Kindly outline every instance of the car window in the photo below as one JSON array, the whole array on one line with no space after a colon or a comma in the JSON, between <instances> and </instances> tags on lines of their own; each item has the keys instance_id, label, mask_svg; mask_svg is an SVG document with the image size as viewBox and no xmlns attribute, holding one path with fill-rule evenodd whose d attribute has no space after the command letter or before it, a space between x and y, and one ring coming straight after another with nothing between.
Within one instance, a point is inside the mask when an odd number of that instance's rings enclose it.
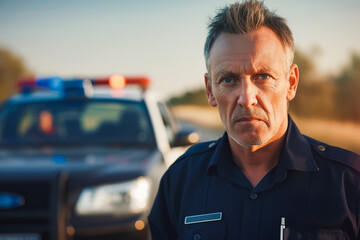
<instances>
[{"instance_id":1,"label":"car window","mask_svg":"<svg viewBox=\"0 0 360 240\"><path fill-rule=\"evenodd\" d=\"M141 102L119 101L54 101L50 102L39 102L33 103L17 104L7 108L0 117L0 129L1 143L79 143L79 144L92 142L95 143L120 143L143 144L154 144L155 142L153 131L145 105Z\"/></svg>"},{"instance_id":2,"label":"car window","mask_svg":"<svg viewBox=\"0 0 360 240\"><path fill-rule=\"evenodd\" d=\"M172 144L175 138L176 133L178 129L178 125L176 120L173 115L170 109L166 103L160 102L159 101L158 105L162 118L164 124L166 129L167 134L170 144Z\"/></svg>"}]
</instances>

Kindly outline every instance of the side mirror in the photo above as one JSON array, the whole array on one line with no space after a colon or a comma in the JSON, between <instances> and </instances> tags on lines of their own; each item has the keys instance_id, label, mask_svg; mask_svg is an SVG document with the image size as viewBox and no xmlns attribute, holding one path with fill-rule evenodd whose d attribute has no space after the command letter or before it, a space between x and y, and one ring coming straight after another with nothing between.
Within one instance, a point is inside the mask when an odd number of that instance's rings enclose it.
<instances>
[{"instance_id":1,"label":"side mirror","mask_svg":"<svg viewBox=\"0 0 360 240\"><path fill-rule=\"evenodd\" d=\"M179 147L191 145L199 142L200 140L200 134L194 130L193 129L185 128L181 128L177 133L174 140L172 144L172 147Z\"/></svg>"}]
</instances>

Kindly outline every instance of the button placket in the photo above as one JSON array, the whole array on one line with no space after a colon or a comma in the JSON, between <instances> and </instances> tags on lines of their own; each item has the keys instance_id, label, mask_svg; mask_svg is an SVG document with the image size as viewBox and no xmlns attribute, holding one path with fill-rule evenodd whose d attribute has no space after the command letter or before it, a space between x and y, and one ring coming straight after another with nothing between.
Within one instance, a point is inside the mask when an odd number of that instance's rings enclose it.
<instances>
[{"instance_id":1,"label":"button placket","mask_svg":"<svg viewBox=\"0 0 360 240\"><path fill-rule=\"evenodd\" d=\"M240 236L239 239L248 239L248 236L253 236L255 240L256 239L258 238L261 215L261 208L262 200L261 195L260 195L254 191L250 191L248 194L248 198L246 199L242 208L243 208L242 224L240 232Z\"/></svg>"}]
</instances>

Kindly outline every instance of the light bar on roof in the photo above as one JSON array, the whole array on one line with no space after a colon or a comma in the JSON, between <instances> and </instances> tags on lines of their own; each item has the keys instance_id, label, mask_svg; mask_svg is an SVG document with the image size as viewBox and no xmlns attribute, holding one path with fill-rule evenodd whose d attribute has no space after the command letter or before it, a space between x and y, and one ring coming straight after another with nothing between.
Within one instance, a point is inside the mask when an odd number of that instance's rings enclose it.
<instances>
[{"instance_id":1,"label":"light bar on roof","mask_svg":"<svg viewBox=\"0 0 360 240\"><path fill-rule=\"evenodd\" d=\"M19 89L23 92L30 92L34 91L43 90L64 91L64 93L68 92L79 92L78 96L83 92L92 92L85 82L89 80L81 78L73 79L75 78L67 79L63 79L59 77L55 76L51 77L31 78L23 79L18 83ZM149 87L150 83L150 79L146 77L126 77L120 74L114 74L109 77L103 78L95 78L90 80L93 86L103 85L111 87L113 89L121 89L129 85L133 85L138 86L145 90ZM82 90L79 88L85 88L85 84L88 88Z\"/></svg>"},{"instance_id":2,"label":"light bar on roof","mask_svg":"<svg viewBox=\"0 0 360 240\"><path fill-rule=\"evenodd\" d=\"M128 85L137 85L145 90L149 87L150 83L150 79L146 77L139 76L135 77L135 76L130 77L126 77L120 74L115 74L111 76L104 78L98 78L92 79L93 84L96 85L104 85L112 87L114 89L119 89L123 88Z\"/></svg>"}]
</instances>

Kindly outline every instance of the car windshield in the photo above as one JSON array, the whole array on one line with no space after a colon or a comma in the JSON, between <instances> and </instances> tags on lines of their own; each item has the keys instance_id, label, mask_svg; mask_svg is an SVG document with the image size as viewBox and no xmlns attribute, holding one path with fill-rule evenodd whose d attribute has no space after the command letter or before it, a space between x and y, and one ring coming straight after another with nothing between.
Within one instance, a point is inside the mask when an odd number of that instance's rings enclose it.
<instances>
[{"instance_id":1,"label":"car windshield","mask_svg":"<svg viewBox=\"0 0 360 240\"><path fill-rule=\"evenodd\" d=\"M155 140L146 106L143 102L119 101L49 101L45 102L38 102L9 105L3 108L0 114L0 142L1 146L46 145L67 144L71 145L96 144L136 145L151 146L155 145Z\"/></svg>"}]
</instances>

